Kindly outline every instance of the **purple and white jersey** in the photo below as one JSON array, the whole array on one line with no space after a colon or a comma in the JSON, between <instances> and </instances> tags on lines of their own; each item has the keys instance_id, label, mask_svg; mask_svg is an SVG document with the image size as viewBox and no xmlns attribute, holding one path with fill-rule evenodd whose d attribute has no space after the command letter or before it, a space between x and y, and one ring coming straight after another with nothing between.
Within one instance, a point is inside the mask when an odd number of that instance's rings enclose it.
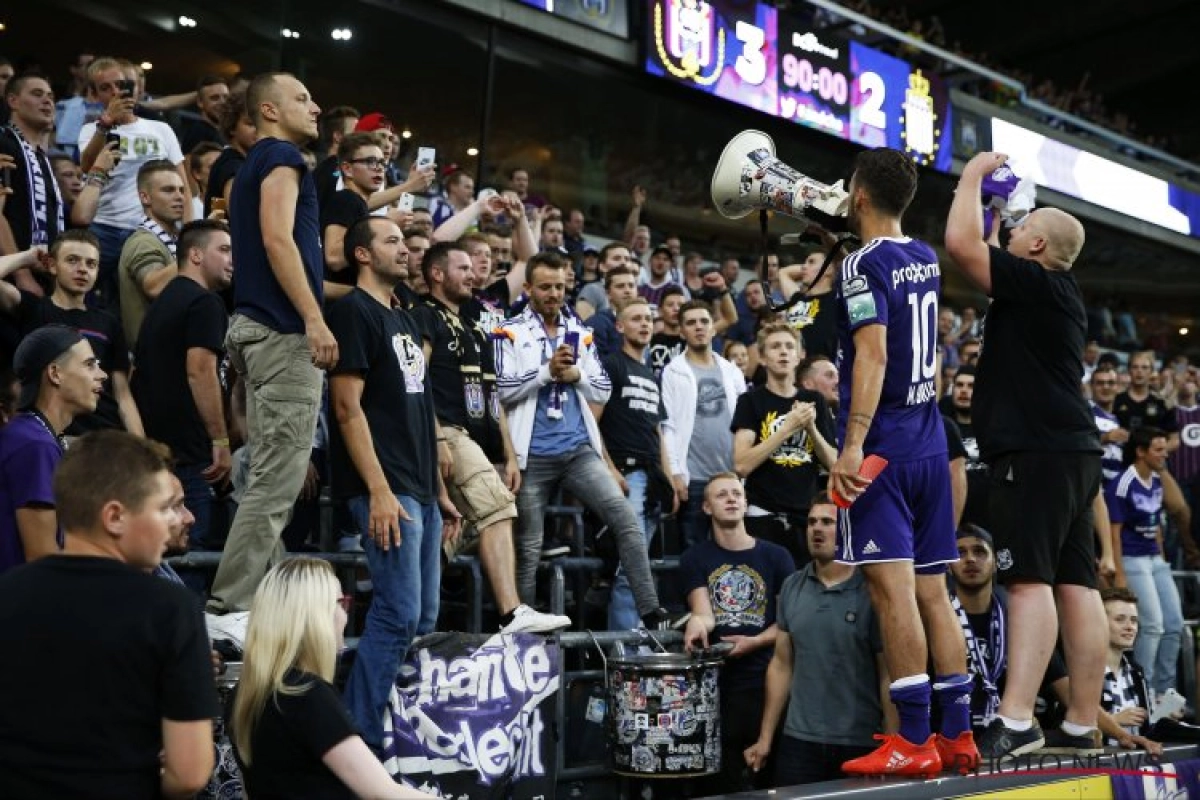
<instances>
[{"instance_id":1,"label":"purple and white jersey","mask_svg":"<svg viewBox=\"0 0 1200 800\"><path fill-rule=\"evenodd\" d=\"M1200 406L1176 406L1175 411L1175 418L1180 440L1180 446L1170 457L1170 465L1171 473L1181 485L1190 485L1200 477Z\"/></svg>"},{"instance_id":2,"label":"purple and white jersey","mask_svg":"<svg viewBox=\"0 0 1200 800\"><path fill-rule=\"evenodd\" d=\"M1102 483L1105 487L1124 470L1123 453L1123 446L1116 442L1106 442L1101 445L1103 449L1101 460L1102 468ZM1115 415L1103 409L1093 402L1089 403L1098 431L1102 435L1121 427Z\"/></svg>"},{"instance_id":3,"label":"purple and white jersey","mask_svg":"<svg viewBox=\"0 0 1200 800\"><path fill-rule=\"evenodd\" d=\"M923 241L907 238L876 238L845 259L836 294L838 302L839 380L838 442L844 442L847 418L850 410L855 350L853 335L858 328L874 323L887 327L887 362L879 404L864 444L865 454L877 454L891 461L911 461L948 453L943 426L936 404L936 354L940 285L940 270L934 250Z\"/></svg>"},{"instance_id":4,"label":"purple and white jersey","mask_svg":"<svg viewBox=\"0 0 1200 800\"><path fill-rule=\"evenodd\" d=\"M1157 536L1163 503L1163 485L1158 475L1151 473L1149 482L1145 484L1131 465L1108 485L1105 491L1105 498L1111 523L1122 523L1121 540L1123 556L1153 556L1160 552Z\"/></svg>"}]
</instances>

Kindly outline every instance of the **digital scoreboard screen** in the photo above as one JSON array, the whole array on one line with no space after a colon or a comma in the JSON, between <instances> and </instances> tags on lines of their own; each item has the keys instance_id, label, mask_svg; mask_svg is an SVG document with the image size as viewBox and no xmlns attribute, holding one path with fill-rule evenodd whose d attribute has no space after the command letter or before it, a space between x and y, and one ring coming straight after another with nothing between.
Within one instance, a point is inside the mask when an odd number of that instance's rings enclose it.
<instances>
[{"instance_id":1,"label":"digital scoreboard screen","mask_svg":"<svg viewBox=\"0 0 1200 800\"><path fill-rule=\"evenodd\" d=\"M906 61L858 42L847 32L812 29L801 15L779 10L755 0L650 0L648 11L645 69L649 73L867 147L888 146L907 152L915 162L949 172L952 158L949 92L941 80Z\"/></svg>"}]
</instances>

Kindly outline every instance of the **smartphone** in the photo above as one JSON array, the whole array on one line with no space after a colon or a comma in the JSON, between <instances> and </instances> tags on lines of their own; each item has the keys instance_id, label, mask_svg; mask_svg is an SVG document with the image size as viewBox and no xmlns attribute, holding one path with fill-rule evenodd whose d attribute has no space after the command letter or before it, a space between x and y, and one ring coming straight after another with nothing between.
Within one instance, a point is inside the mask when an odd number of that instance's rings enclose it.
<instances>
[{"instance_id":1,"label":"smartphone","mask_svg":"<svg viewBox=\"0 0 1200 800\"><path fill-rule=\"evenodd\" d=\"M223 211L227 211L227 207L225 199L222 197L214 197L211 203L211 212Z\"/></svg>"},{"instance_id":2,"label":"smartphone","mask_svg":"<svg viewBox=\"0 0 1200 800\"><path fill-rule=\"evenodd\" d=\"M401 212L411 213L414 208L414 201L415 199L413 194L406 192L400 196L397 207Z\"/></svg>"},{"instance_id":3,"label":"smartphone","mask_svg":"<svg viewBox=\"0 0 1200 800\"><path fill-rule=\"evenodd\" d=\"M436 149L428 147L420 147L418 151L417 159L416 163L419 170L420 169L434 165L436 162Z\"/></svg>"},{"instance_id":4,"label":"smartphone","mask_svg":"<svg viewBox=\"0 0 1200 800\"><path fill-rule=\"evenodd\" d=\"M122 97L130 98L133 97L136 87L136 81L127 79L114 82L118 90L118 91Z\"/></svg>"},{"instance_id":5,"label":"smartphone","mask_svg":"<svg viewBox=\"0 0 1200 800\"><path fill-rule=\"evenodd\" d=\"M578 362L579 354L579 331L565 331L563 338L563 344L571 348L573 359Z\"/></svg>"},{"instance_id":6,"label":"smartphone","mask_svg":"<svg viewBox=\"0 0 1200 800\"><path fill-rule=\"evenodd\" d=\"M11 187L11 174L14 167L7 167L5 168L0 168L0 189L7 189Z\"/></svg>"},{"instance_id":7,"label":"smartphone","mask_svg":"<svg viewBox=\"0 0 1200 800\"><path fill-rule=\"evenodd\" d=\"M105 136L105 147L114 142L117 146L118 150L120 149L121 141L121 134L109 131Z\"/></svg>"}]
</instances>

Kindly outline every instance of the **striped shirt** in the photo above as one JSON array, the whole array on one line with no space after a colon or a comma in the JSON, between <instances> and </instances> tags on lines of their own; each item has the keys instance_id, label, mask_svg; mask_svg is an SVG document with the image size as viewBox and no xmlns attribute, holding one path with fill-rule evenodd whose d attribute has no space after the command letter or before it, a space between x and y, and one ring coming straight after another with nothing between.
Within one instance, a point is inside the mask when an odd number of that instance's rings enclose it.
<instances>
[{"instance_id":1,"label":"striped shirt","mask_svg":"<svg viewBox=\"0 0 1200 800\"><path fill-rule=\"evenodd\" d=\"M1190 484L1200 477L1200 406L1175 407L1175 420L1179 431L1180 447L1170 456L1170 471L1182 486Z\"/></svg>"}]
</instances>

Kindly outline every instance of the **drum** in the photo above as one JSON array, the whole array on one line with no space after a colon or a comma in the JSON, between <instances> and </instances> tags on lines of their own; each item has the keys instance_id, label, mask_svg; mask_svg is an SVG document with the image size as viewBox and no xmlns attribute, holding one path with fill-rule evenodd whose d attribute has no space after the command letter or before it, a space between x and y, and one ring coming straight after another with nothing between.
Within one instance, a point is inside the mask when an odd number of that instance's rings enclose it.
<instances>
[{"instance_id":1,"label":"drum","mask_svg":"<svg viewBox=\"0 0 1200 800\"><path fill-rule=\"evenodd\" d=\"M723 654L707 652L698 654L673 653L627 654L608 658L606 664L608 731L613 772L633 777L680 778L715 774L721 770L721 748L719 674Z\"/></svg>"}]
</instances>

